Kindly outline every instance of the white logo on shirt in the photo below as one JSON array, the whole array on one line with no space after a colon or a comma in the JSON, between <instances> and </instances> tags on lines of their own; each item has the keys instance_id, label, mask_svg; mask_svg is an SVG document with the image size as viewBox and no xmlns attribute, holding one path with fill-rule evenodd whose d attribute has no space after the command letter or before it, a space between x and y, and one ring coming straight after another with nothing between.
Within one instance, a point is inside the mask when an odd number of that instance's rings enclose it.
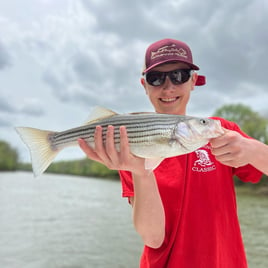
<instances>
[{"instance_id":1,"label":"white logo on shirt","mask_svg":"<svg viewBox=\"0 0 268 268\"><path fill-rule=\"evenodd\" d=\"M216 167L214 164L214 162L212 162L209 156L208 151L207 151L204 149L199 149L195 151L196 155L198 159L194 162L194 167L192 167L192 170L195 172L209 172L216 169Z\"/></svg>"}]
</instances>

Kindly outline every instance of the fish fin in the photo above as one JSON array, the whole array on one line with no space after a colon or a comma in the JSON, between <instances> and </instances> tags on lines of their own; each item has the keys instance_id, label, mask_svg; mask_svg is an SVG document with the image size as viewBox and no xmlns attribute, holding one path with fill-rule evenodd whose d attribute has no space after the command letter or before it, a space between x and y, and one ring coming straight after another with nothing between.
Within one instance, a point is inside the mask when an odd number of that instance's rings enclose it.
<instances>
[{"instance_id":1,"label":"fish fin","mask_svg":"<svg viewBox=\"0 0 268 268\"><path fill-rule=\"evenodd\" d=\"M40 175L44 172L54 159L59 152L59 150L53 150L51 146L50 142L48 138L50 134L55 133L50 131L35 129L36 128L21 127L17 127L16 130L25 144L26 144L30 151L33 172L35 177L39 176Z\"/></svg>"},{"instance_id":2,"label":"fish fin","mask_svg":"<svg viewBox=\"0 0 268 268\"><path fill-rule=\"evenodd\" d=\"M101 120L107 118L111 117L115 115L117 115L117 113L111 110L107 109L103 107L98 106L94 108L88 119L85 123L85 125L87 125Z\"/></svg>"},{"instance_id":3,"label":"fish fin","mask_svg":"<svg viewBox=\"0 0 268 268\"><path fill-rule=\"evenodd\" d=\"M153 170L158 167L160 163L165 159L163 158L146 158L145 161L145 169L148 170Z\"/></svg>"}]
</instances>

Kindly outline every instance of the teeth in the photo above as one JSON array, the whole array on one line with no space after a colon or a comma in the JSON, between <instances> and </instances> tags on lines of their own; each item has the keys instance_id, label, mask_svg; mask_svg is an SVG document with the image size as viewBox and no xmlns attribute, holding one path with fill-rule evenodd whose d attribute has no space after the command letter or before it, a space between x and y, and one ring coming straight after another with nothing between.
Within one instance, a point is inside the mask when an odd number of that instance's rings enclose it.
<instances>
[{"instance_id":1,"label":"teeth","mask_svg":"<svg viewBox=\"0 0 268 268\"><path fill-rule=\"evenodd\" d=\"M160 99L164 102L171 102L176 100L176 98L162 98Z\"/></svg>"}]
</instances>

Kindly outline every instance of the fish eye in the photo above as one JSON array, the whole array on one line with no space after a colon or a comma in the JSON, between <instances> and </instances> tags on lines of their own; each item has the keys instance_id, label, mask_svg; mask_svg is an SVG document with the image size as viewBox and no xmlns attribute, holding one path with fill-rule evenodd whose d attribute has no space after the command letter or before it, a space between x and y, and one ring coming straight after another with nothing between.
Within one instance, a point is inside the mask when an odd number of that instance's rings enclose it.
<instances>
[{"instance_id":1,"label":"fish eye","mask_svg":"<svg viewBox=\"0 0 268 268\"><path fill-rule=\"evenodd\" d=\"M200 119L200 124L204 125L208 124L208 121L205 119Z\"/></svg>"}]
</instances>

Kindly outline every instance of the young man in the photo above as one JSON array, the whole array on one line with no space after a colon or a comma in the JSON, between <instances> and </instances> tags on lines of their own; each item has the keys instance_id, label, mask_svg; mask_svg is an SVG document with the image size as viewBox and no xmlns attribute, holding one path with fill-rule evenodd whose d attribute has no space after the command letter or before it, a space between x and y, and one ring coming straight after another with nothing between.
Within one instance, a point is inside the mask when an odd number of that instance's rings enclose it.
<instances>
[{"instance_id":1,"label":"young man","mask_svg":"<svg viewBox=\"0 0 268 268\"><path fill-rule=\"evenodd\" d=\"M128 144L127 133L125 126L120 127L121 139L120 152L116 151L114 144L113 126L108 127L106 143L102 143L102 128L98 126L95 133L95 148L90 148L84 140L79 140L79 144L89 158L102 163L111 169L119 170L123 188L123 196L128 197L133 209L133 220L135 228L142 238L145 245L141 260L140 267L161 268L242 268L247 267L245 254L238 220L233 176L237 175L242 181L259 182L262 173L253 166L262 170L267 169L265 162L256 157L264 145L248 137L233 123L219 118L226 132L220 137L214 139L207 145L190 154L165 159L153 172L149 172L144 169L144 160L131 154ZM193 71L200 69L193 62L191 51L187 44L177 40L165 39L156 42L148 47L145 57L145 65L141 82L156 112L182 115L186 115L186 109L191 93L195 85L201 85L205 83L204 78Z\"/></svg>"}]
</instances>

